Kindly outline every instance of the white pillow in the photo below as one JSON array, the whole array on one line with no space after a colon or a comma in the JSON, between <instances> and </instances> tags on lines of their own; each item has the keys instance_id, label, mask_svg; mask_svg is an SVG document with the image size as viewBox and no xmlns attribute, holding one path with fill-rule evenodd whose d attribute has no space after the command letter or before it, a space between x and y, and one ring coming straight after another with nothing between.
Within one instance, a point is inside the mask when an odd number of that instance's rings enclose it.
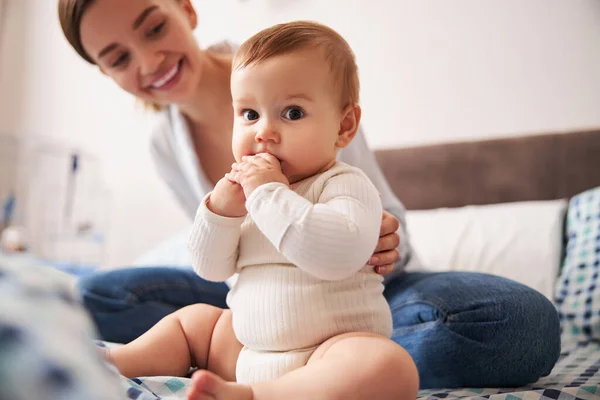
<instances>
[{"instance_id":1,"label":"white pillow","mask_svg":"<svg viewBox=\"0 0 600 400\"><path fill-rule=\"evenodd\" d=\"M560 263L562 243L564 215L568 204L567 199L523 202L418 211L408 211L407 222L411 242L427 271L470 271L487 273L507 277L537 290L552 300Z\"/></svg>"},{"instance_id":2,"label":"white pillow","mask_svg":"<svg viewBox=\"0 0 600 400\"><path fill-rule=\"evenodd\" d=\"M191 256L188 249L188 239L190 234L191 226L190 226L166 239L149 251L137 257L132 264L134 266L142 266L146 267L151 266L155 267L158 266L181 267L191 268Z\"/></svg>"}]
</instances>

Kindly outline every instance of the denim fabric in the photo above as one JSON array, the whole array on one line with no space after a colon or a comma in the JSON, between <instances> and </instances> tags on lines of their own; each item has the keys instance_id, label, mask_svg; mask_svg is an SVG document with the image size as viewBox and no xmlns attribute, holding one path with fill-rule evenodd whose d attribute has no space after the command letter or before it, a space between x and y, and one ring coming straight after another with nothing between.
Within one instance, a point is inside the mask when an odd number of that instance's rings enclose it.
<instances>
[{"instance_id":1,"label":"denim fabric","mask_svg":"<svg viewBox=\"0 0 600 400\"><path fill-rule=\"evenodd\" d=\"M414 359L419 370L422 388L439 388L501 386L522 386L550 373L560 354L560 337L558 316L553 304L537 292L513 281L496 276L462 272L442 273L408 273L395 279L387 285L384 293L392 309L394 324L393 340L405 348ZM167 314L181 307L195 303L205 303L226 308L225 299L228 290L226 284L204 281L190 269L161 268L136 268L99 273L82 279L79 284L85 304L93 316L104 339L109 341L128 342L139 336Z\"/></svg>"},{"instance_id":2,"label":"denim fabric","mask_svg":"<svg viewBox=\"0 0 600 400\"><path fill-rule=\"evenodd\" d=\"M192 269L161 267L144 267L100 272L81 278L78 283L85 306L91 313L103 340L120 343L127 343L144 333L166 315L190 304L203 303L222 308L227 308L225 299L229 289L224 283L209 282L199 277Z\"/></svg>"},{"instance_id":3,"label":"denim fabric","mask_svg":"<svg viewBox=\"0 0 600 400\"><path fill-rule=\"evenodd\" d=\"M560 332L558 316L554 305L541 294L523 285L501 277L477 273L459 272L441 273L411 273L388 284L384 293L391 307L394 323L392 338L409 352L415 361L420 374L422 388L488 387L501 387L522 386L550 373L560 354Z\"/></svg>"}]
</instances>

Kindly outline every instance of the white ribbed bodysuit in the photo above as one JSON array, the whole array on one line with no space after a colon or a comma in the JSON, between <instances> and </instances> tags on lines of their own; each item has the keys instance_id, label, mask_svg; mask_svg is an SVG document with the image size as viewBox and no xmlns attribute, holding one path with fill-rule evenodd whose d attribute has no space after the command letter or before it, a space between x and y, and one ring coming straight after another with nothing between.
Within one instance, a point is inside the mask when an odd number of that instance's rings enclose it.
<instances>
[{"instance_id":1,"label":"white ribbed bodysuit","mask_svg":"<svg viewBox=\"0 0 600 400\"><path fill-rule=\"evenodd\" d=\"M238 360L236 372L238 383L248 383L274 379L305 364L315 349L328 338L347 332L373 332L390 337L392 329L391 313L383 294L383 278L366 265L375 248L379 236L382 208L378 192L361 170L338 161L330 170L293 184L290 188L280 183L265 184L256 189L246 202L247 217L228 218L214 214L206 206L208 194L198 209L189 242L194 268L201 277L213 281L223 281L238 272L239 278L226 299L233 314L233 327L237 338L245 346Z\"/></svg>"}]
</instances>

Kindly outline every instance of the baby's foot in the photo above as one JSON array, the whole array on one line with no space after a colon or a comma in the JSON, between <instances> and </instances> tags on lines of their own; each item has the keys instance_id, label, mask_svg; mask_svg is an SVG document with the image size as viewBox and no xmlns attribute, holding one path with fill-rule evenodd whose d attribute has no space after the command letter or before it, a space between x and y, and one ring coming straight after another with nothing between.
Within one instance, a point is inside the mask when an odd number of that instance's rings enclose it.
<instances>
[{"instance_id":1,"label":"baby's foot","mask_svg":"<svg viewBox=\"0 0 600 400\"><path fill-rule=\"evenodd\" d=\"M99 348L101 355L104 359L106 361L114 364L111 354L111 352L109 348L103 347L99 347Z\"/></svg>"},{"instance_id":2,"label":"baby's foot","mask_svg":"<svg viewBox=\"0 0 600 400\"><path fill-rule=\"evenodd\" d=\"M210 399L223 400L253 400L253 395L252 390L250 386L238 384L231 382L227 382L215 374L206 370L199 370L193 374L191 387L188 392L187 396L187 400L206 400Z\"/></svg>"}]
</instances>

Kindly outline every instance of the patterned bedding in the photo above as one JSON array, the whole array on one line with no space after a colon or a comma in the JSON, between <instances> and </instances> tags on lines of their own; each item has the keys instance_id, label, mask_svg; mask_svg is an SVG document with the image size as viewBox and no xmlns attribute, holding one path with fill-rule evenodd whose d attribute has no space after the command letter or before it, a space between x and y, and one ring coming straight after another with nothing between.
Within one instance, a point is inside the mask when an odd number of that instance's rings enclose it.
<instances>
[{"instance_id":1,"label":"patterned bedding","mask_svg":"<svg viewBox=\"0 0 600 400\"><path fill-rule=\"evenodd\" d=\"M564 350L559 361L550 375L529 386L521 388L490 388L484 389L472 388L456 390L430 390L420 391L419 400L456 399L463 399L478 400L482 399L499 400L574 400L583 399L587 400L600 399L600 343L592 342L573 346ZM123 384L127 393L128 399L135 400L161 399L166 400L176 400L185 399L185 394L190 383L190 379L169 377L154 377L129 380L123 379Z\"/></svg>"}]
</instances>

